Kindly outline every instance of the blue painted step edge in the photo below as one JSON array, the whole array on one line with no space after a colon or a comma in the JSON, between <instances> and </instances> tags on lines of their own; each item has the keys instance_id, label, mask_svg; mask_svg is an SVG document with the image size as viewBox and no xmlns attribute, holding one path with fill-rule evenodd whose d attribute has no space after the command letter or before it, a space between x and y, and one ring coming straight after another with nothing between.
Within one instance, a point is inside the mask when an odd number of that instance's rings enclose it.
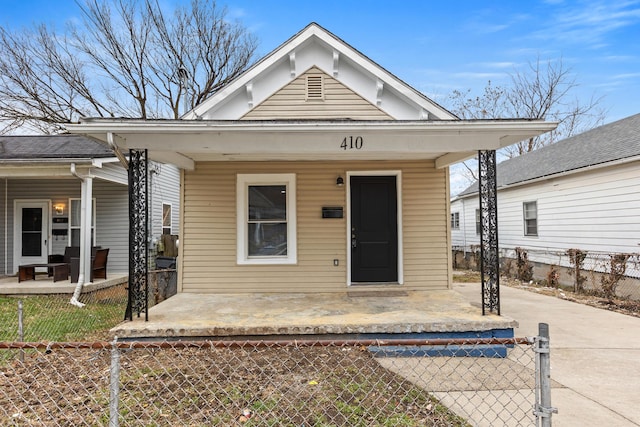
<instances>
[{"instance_id":1,"label":"blue painted step edge","mask_svg":"<svg viewBox=\"0 0 640 427\"><path fill-rule=\"evenodd\" d=\"M369 346L368 350L376 357L469 357L502 358L507 357L509 348L514 348L511 344L481 344L477 345L456 345L400 346ZM515 333L512 328L481 331L430 333L382 334L361 334L360 338L375 339L438 339L513 338Z\"/></svg>"}]
</instances>

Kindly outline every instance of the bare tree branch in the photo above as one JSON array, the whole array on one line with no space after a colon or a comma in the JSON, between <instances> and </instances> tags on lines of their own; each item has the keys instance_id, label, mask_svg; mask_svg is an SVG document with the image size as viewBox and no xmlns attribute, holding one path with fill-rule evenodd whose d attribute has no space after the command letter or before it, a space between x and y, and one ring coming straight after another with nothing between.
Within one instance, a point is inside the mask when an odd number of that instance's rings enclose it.
<instances>
[{"instance_id":1,"label":"bare tree branch","mask_svg":"<svg viewBox=\"0 0 640 427\"><path fill-rule=\"evenodd\" d=\"M62 131L62 124L77 121L81 116L149 118L178 118L184 111L181 104L190 109L210 96L251 65L257 46L256 39L241 24L227 20L227 10L218 8L215 0L192 0L190 4L168 12L161 7L159 0L84 0L80 6L84 20L76 25L71 25L61 34L43 25L14 32L0 26L0 117L0 133L10 132L24 126L47 133Z\"/></svg>"},{"instance_id":2,"label":"bare tree branch","mask_svg":"<svg viewBox=\"0 0 640 427\"><path fill-rule=\"evenodd\" d=\"M592 97L585 102L573 97L572 93L578 86L575 78L570 69L565 67L561 60L542 62L538 59L529 63L526 71L517 71L510 75L512 84L507 87L495 86L489 81L482 95L474 97L470 95L471 91L454 91L449 96L450 110L463 119L489 119L506 118L541 119L559 122L558 127L554 131L519 142L503 149L499 154L508 157L515 157L601 125L606 113L600 106L601 98ZM470 183L477 180L477 172L473 171L475 163L464 163L465 176L470 177Z\"/></svg>"}]
</instances>

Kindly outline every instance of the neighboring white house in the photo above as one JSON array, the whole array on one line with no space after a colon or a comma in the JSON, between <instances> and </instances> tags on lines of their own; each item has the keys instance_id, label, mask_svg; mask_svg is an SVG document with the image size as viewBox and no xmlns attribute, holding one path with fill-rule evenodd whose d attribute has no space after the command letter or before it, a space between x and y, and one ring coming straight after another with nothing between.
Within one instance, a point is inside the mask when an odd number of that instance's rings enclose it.
<instances>
[{"instance_id":1,"label":"neighboring white house","mask_svg":"<svg viewBox=\"0 0 640 427\"><path fill-rule=\"evenodd\" d=\"M640 113L594 129L524 155L504 161L497 166L499 243L502 255L507 256L518 246L528 252L530 260L559 265L567 260L559 262L558 255L573 248L594 254L636 253L640 252ZM451 237L454 250L469 252L480 242L478 222L478 185L475 183L451 200Z\"/></svg>"},{"instance_id":2,"label":"neighboring white house","mask_svg":"<svg viewBox=\"0 0 640 427\"><path fill-rule=\"evenodd\" d=\"M46 263L49 254L63 254L66 246L81 246L80 237L82 196L88 188L91 200L91 221L87 222L92 246L110 248L107 267L109 272L128 273L129 253L128 240L129 236L128 189L127 171L106 145L85 137L76 135L37 136L0 136L0 233L2 240L0 247L0 275L11 275L17 273L19 264L34 263ZM174 165L151 163L149 170L150 239L152 244L158 241L161 234L179 234L179 171Z\"/></svg>"}]
</instances>

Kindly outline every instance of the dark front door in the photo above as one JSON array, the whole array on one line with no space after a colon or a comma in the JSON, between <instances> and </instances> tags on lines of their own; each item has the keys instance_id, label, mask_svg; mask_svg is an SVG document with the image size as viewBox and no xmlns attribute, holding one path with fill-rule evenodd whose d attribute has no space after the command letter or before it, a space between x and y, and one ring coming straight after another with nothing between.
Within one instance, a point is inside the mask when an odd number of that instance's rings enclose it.
<instances>
[{"instance_id":1,"label":"dark front door","mask_svg":"<svg viewBox=\"0 0 640 427\"><path fill-rule=\"evenodd\" d=\"M351 176L350 181L351 201L351 282L398 282L397 213L396 176Z\"/></svg>"},{"instance_id":2,"label":"dark front door","mask_svg":"<svg viewBox=\"0 0 640 427\"><path fill-rule=\"evenodd\" d=\"M47 263L48 247L47 243L50 217L48 213L50 209L48 201L26 200L16 201L16 214L14 218L14 271L17 272L18 266L24 264Z\"/></svg>"}]
</instances>

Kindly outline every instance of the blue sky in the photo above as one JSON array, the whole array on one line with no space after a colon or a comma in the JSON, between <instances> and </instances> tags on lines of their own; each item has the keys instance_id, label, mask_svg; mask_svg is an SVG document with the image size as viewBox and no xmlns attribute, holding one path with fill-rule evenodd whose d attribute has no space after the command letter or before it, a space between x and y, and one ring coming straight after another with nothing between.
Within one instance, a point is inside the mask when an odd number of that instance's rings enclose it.
<instances>
[{"instance_id":1,"label":"blue sky","mask_svg":"<svg viewBox=\"0 0 640 427\"><path fill-rule=\"evenodd\" d=\"M601 106L607 110L606 123L640 113L640 0L583 0L514 1L510 0L441 2L422 0L300 1L282 0L218 0L218 5L226 5L232 18L239 20L259 38L259 56L268 53L311 22L318 23L409 84L437 101L455 89L472 91L479 95L489 79L495 84L508 83L507 74L526 69L527 63L539 58L543 61L562 58L566 67L571 69L579 86L573 94L585 103L591 96L602 97ZM14 28L44 22L59 25L79 18L79 12L74 0L0 0L0 24ZM171 5L186 0L159 0L164 4Z\"/></svg>"},{"instance_id":2,"label":"blue sky","mask_svg":"<svg viewBox=\"0 0 640 427\"><path fill-rule=\"evenodd\" d=\"M318 23L415 88L440 103L452 90L470 90L479 96L489 80L497 85L510 83L508 74L524 70L530 62L562 59L566 68L570 68L579 86L572 93L584 104L592 97L601 98L600 104L606 111L605 124L640 112L640 0L495 0L483 1L461 0L449 2L402 0L327 0L319 1L297 0L218 0L218 6L227 5L230 18L237 19L258 37L260 57L267 54L312 22ZM79 20L79 10L73 0L0 0L0 25L16 28L42 22L61 26L67 21ZM466 187L469 181L453 173L451 185L454 194ZM162 4L171 5L189 0L159 0Z\"/></svg>"},{"instance_id":3,"label":"blue sky","mask_svg":"<svg viewBox=\"0 0 640 427\"><path fill-rule=\"evenodd\" d=\"M455 89L470 90L479 95L489 79L494 84L508 84L508 73L524 70L528 63L539 58L543 61L562 58L565 66L571 69L579 86L573 94L585 103L591 96L602 97L601 106L607 110L605 124L640 112L640 0L582 0L514 1L510 0L437 2L433 1L327 0L319 1L218 0L218 5L227 5L230 17L240 21L259 38L259 56L268 53L311 22L318 23L409 84L437 101ZM74 0L0 0L0 24L14 28L44 22L59 25L79 18L79 12ZM163 4L171 5L185 0L161 0Z\"/></svg>"}]
</instances>

